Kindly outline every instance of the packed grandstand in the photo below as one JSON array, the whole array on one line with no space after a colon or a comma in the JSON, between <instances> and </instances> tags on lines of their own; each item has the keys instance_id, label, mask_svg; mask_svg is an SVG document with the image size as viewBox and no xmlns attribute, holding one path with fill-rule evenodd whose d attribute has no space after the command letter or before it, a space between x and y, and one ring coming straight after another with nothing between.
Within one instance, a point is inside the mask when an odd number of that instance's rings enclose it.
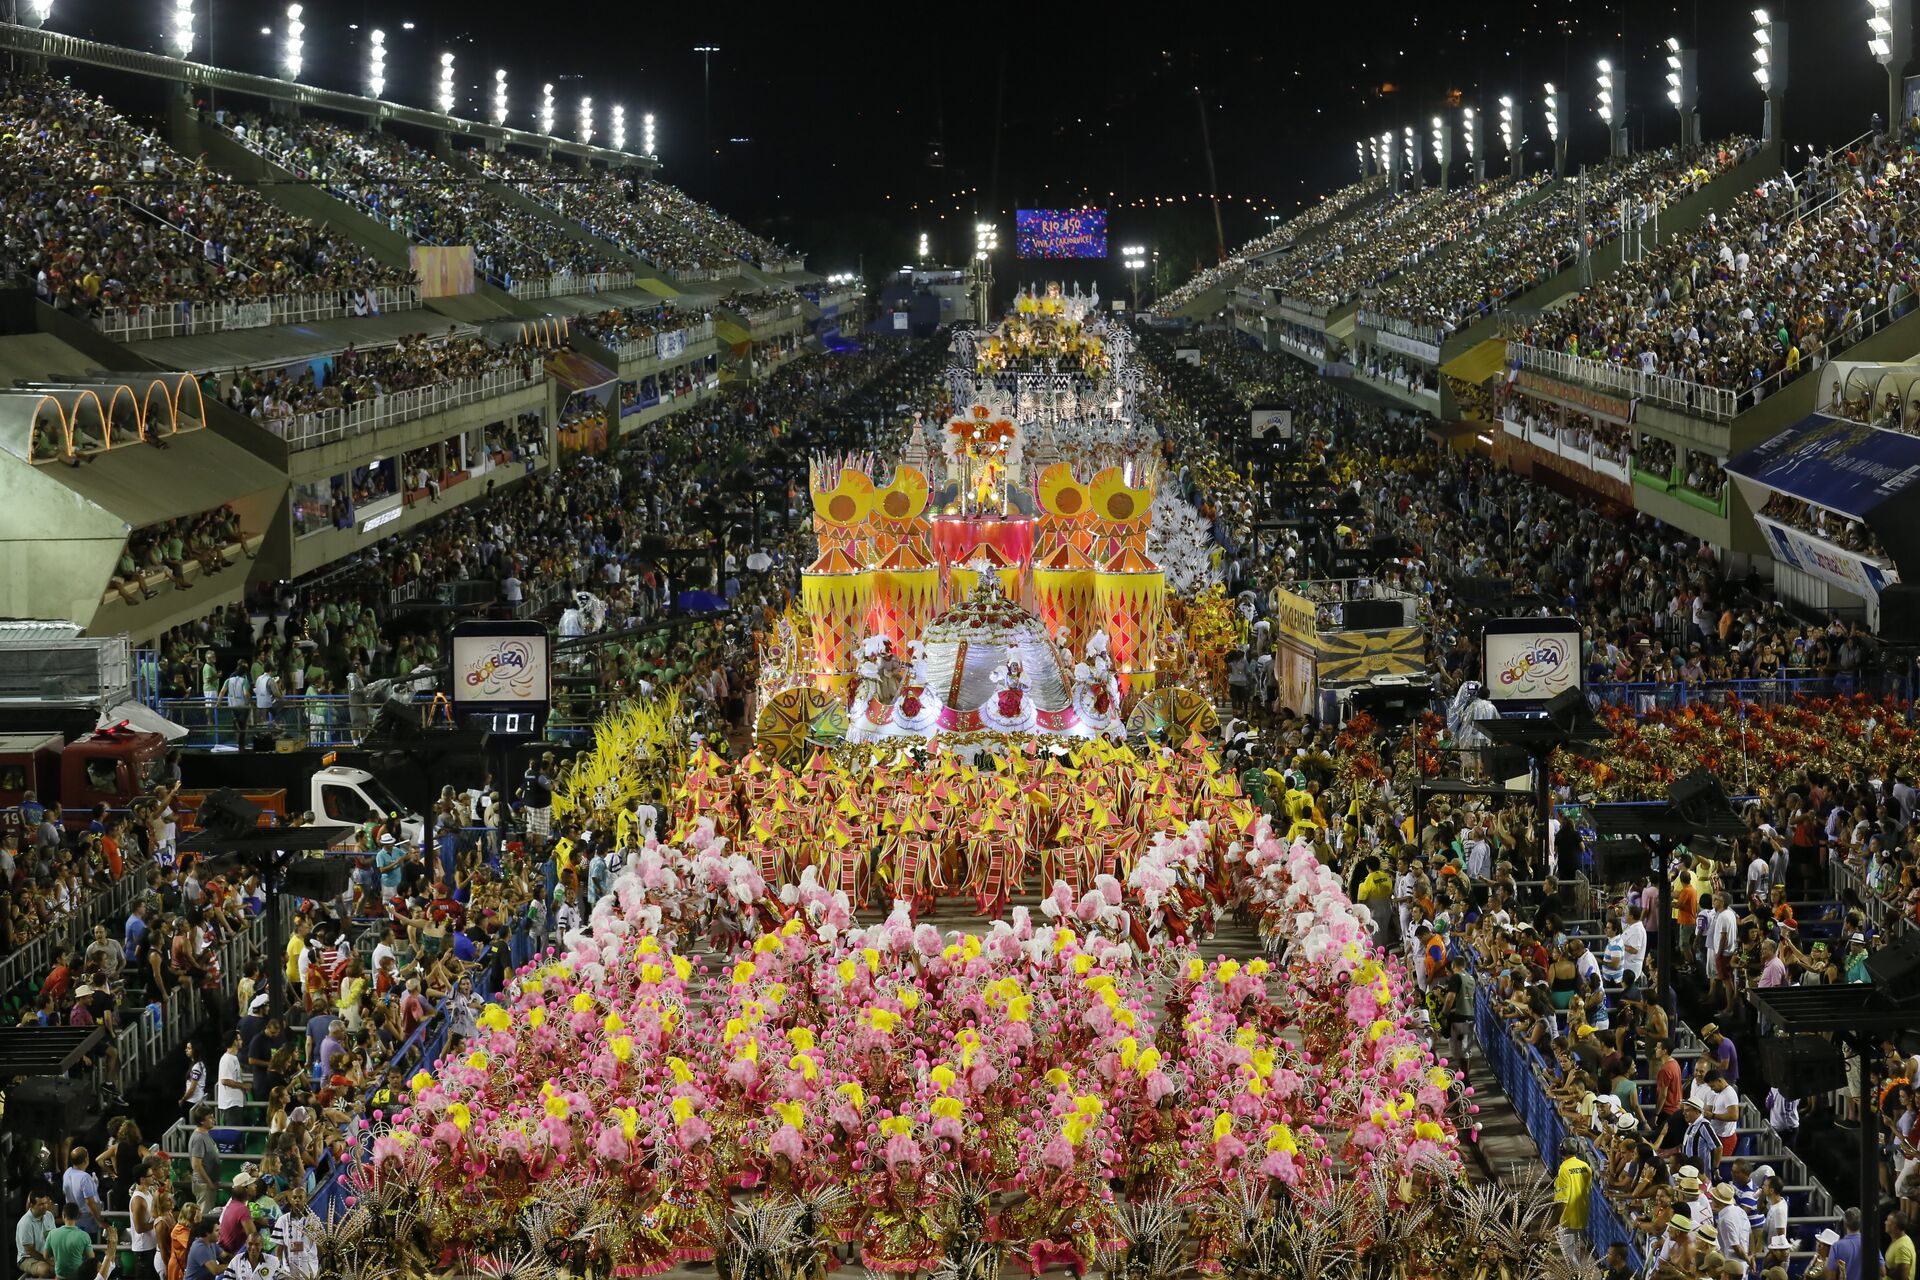
<instances>
[{"instance_id":1,"label":"packed grandstand","mask_svg":"<svg viewBox=\"0 0 1920 1280\"><path fill-rule=\"evenodd\" d=\"M1914 130L1898 127L1787 161L1778 139L1738 136L1529 171L1368 172L1139 308L1105 307L1074 284L994 289L985 227L960 298L910 268L872 299L618 152L558 156L485 133L199 103L157 125L41 68L14 72L0 97L0 266L21 298L0 341L10 567L0 645L0 982L14 1026L0 1163L20 1274L73 1278L639 1276L683 1271L808 1280L839 1270L991 1280L1007 1267L1142 1279L1423 1275L1915 1280L1908 1224L1920 1200L1920 1059L1906 995L1920 914L1909 495L1920 466L1910 331ZM1555 732L1551 763L1508 740Z\"/></svg>"}]
</instances>

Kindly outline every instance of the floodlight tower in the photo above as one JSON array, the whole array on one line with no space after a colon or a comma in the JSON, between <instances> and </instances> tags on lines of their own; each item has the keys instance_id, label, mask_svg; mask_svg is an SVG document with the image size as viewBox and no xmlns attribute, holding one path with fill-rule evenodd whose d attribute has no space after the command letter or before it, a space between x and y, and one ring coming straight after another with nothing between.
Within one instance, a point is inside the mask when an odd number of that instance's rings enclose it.
<instances>
[{"instance_id":1,"label":"floodlight tower","mask_svg":"<svg viewBox=\"0 0 1920 1280\"><path fill-rule=\"evenodd\" d=\"M1471 182L1476 186L1484 181L1484 160L1478 132L1481 122L1473 107L1465 107L1462 116L1462 133Z\"/></svg>"},{"instance_id":2,"label":"floodlight tower","mask_svg":"<svg viewBox=\"0 0 1920 1280\"><path fill-rule=\"evenodd\" d=\"M303 6L299 2L287 5L282 52L282 70L286 79L298 81L303 68L303 43L304 24L302 20Z\"/></svg>"},{"instance_id":3,"label":"floodlight tower","mask_svg":"<svg viewBox=\"0 0 1920 1280\"><path fill-rule=\"evenodd\" d=\"M1367 140L1356 141L1356 149L1360 179L1365 180L1369 175L1369 156L1370 148Z\"/></svg>"},{"instance_id":4,"label":"floodlight tower","mask_svg":"<svg viewBox=\"0 0 1920 1280\"><path fill-rule=\"evenodd\" d=\"M1405 177L1400 159L1400 154L1393 134L1390 129L1379 136L1379 152L1382 162L1382 170L1388 175L1390 192L1397 194L1405 186Z\"/></svg>"},{"instance_id":5,"label":"floodlight tower","mask_svg":"<svg viewBox=\"0 0 1920 1280\"><path fill-rule=\"evenodd\" d=\"M1449 172L1452 159L1452 148L1453 134L1452 127L1442 115L1435 115L1431 122L1431 143L1434 156L1439 166L1439 185L1443 192L1448 189Z\"/></svg>"},{"instance_id":6,"label":"floodlight tower","mask_svg":"<svg viewBox=\"0 0 1920 1280\"><path fill-rule=\"evenodd\" d=\"M16 20L23 25L33 27L42 27L51 17L54 0L23 0L17 7Z\"/></svg>"},{"instance_id":7,"label":"floodlight tower","mask_svg":"<svg viewBox=\"0 0 1920 1280\"><path fill-rule=\"evenodd\" d=\"M1679 114L1681 145L1683 149L1694 149L1700 146L1700 130L1698 112L1697 51L1683 47L1677 36L1666 40L1666 97Z\"/></svg>"},{"instance_id":8,"label":"floodlight tower","mask_svg":"<svg viewBox=\"0 0 1920 1280\"><path fill-rule=\"evenodd\" d=\"M976 324L984 328L990 314L991 293L993 282L991 256L998 246L997 230L992 222L979 221L975 226L976 246L972 267L972 285L976 293Z\"/></svg>"},{"instance_id":9,"label":"floodlight tower","mask_svg":"<svg viewBox=\"0 0 1920 1280\"><path fill-rule=\"evenodd\" d=\"M1781 139L1783 110L1788 77L1788 23L1773 20L1768 9L1757 8L1751 13L1755 24L1754 78L1764 95L1762 142L1770 145Z\"/></svg>"},{"instance_id":10,"label":"floodlight tower","mask_svg":"<svg viewBox=\"0 0 1920 1280\"><path fill-rule=\"evenodd\" d=\"M1562 123L1567 117L1568 100L1565 92L1558 90L1552 81L1544 84L1546 122L1553 158L1553 166L1556 176L1564 176L1566 168L1566 143Z\"/></svg>"},{"instance_id":11,"label":"floodlight tower","mask_svg":"<svg viewBox=\"0 0 1920 1280\"><path fill-rule=\"evenodd\" d=\"M1903 79L1905 68L1911 54L1911 0L1868 0L1872 10L1868 20L1870 30L1869 51L1886 69L1889 92L1887 126L1893 136L1899 136L1905 120L1903 97Z\"/></svg>"},{"instance_id":12,"label":"floodlight tower","mask_svg":"<svg viewBox=\"0 0 1920 1280\"><path fill-rule=\"evenodd\" d=\"M506 126L509 114L508 71L504 69L496 69L495 76L492 115L492 122L497 127Z\"/></svg>"},{"instance_id":13,"label":"floodlight tower","mask_svg":"<svg viewBox=\"0 0 1920 1280\"><path fill-rule=\"evenodd\" d=\"M370 32L367 75L368 96L378 100L383 97L386 83L385 77L386 39L384 31L376 28Z\"/></svg>"},{"instance_id":14,"label":"floodlight tower","mask_svg":"<svg viewBox=\"0 0 1920 1280\"><path fill-rule=\"evenodd\" d=\"M1615 77L1611 61L1603 57L1596 62L1596 111L1606 125L1609 133L1610 156L1618 158L1627 155L1627 140L1622 111L1615 95Z\"/></svg>"},{"instance_id":15,"label":"floodlight tower","mask_svg":"<svg viewBox=\"0 0 1920 1280\"><path fill-rule=\"evenodd\" d=\"M1418 191L1423 185L1424 179L1423 166L1420 161L1415 126L1406 125L1403 134L1403 164L1407 174L1409 189Z\"/></svg>"},{"instance_id":16,"label":"floodlight tower","mask_svg":"<svg viewBox=\"0 0 1920 1280\"><path fill-rule=\"evenodd\" d=\"M1512 178L1517 181L1524 177L1524 137L1516 138L1516 108L1512 96L1503 96L1499 99L1500 113L1499 130L1508 159Z\"/></svg>"},{"instance_id":17,"label":"floodlight tower","mask_svg":"<svg viewBox=\"0 0 1920 1280\"><path fill-rule=\"evenodd\" d=\"M442 115L453 115L456 100L455 81L455 55L451 52L443 52L440 58L440 72L437 99L438 108Z\"/></svg>"}]
</instances>

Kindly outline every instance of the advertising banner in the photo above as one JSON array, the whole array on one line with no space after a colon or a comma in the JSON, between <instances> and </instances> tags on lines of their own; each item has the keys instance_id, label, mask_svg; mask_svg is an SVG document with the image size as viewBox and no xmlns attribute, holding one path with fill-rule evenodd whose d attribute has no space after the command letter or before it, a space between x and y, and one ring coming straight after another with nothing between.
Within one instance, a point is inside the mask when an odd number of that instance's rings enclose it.
<instances>
[{"instance_id":1,"label":"advertising banner","mask_svg":"<svg viewBox=\"0 0 1920 1280\"><path fill-rule=\"evenodd\" d=\"M656 336L656 356L663 360L680 356L684 353L686 344L686 334L684 330L677 330L670 333L661 333Z\"/></svg>"},{"instance_id":2,"label":"advertising banner","mask_svg":"<svg viewBox=\"0 0 1920 1280\"><path fill-rule=\"evenodd\" d=\"M411 265L420 279L419 296L424 299L472 294L476 290L474 252L472 246L436 246L414 245L409 248Z\"/></svg>"},{"instance_id":3,"label":"advertising banner","mask_svg":"<svg viewBox=\"0 0 1920 1280\"><path fill-rule=\"evenodd\" d=\"M221 303L221 317L222 327L229 330L270 327L273 323L272 306L269 302Z\"/></svg>"},{"instance_id":4,"label":"advertising banner","mask_svg":"<svg viewBox=\"0 0 1920 1280\"><path fill-rule=\"evenodd\" d=\"M1728 462L1725 469L1736 476L1842 514L1864 519L1868 513L1920 482L1920 437L1815 413Z\"/></svg>"},{"instance_id":5,"label":"advertising banner","mask_svg":"<svg viewBox=\"0 0 1920 1280\"><path fill-rule=\"evenodd\" d=\"M1293 438L1292 408L1274 408L1266 409L1256 408L1251 411L1251 437L1257 440L1268 439L1289 440Z\"/></svg>"},{"instance_id":6,"label":"advertising banner","mask_svg":"<svg viewBox=\"0 0 1920 1280\"><path fill-rule=\"evenodd\" d=\"M1802 531L1761 516L1755 518L1767 537L1771 554L1783 562L1864 599L1875 599L1886 586L1898 581L1898 574L1893 568L1846 551Z\"/></svg>"}]
</instances>

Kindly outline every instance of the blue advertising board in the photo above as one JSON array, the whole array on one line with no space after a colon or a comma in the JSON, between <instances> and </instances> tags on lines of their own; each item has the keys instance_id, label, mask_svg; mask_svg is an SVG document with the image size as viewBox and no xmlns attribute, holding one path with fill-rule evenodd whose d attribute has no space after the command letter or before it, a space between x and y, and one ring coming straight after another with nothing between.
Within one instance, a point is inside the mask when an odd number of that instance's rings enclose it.
<instances>
[{"instance_id":1,"label":"blue advertising board","mask_svg":"<svg viewBox=\"0 0 1920 1280\"><path fill-rule=\"evenodd\" d=\"M1877 428L1818 413L1780 431L1765 442L1730 460L1724 469L1736 476L1830 510L1861 519L1893 498L1920 486L1920 437Z\"/></svg>"}]
</instances>

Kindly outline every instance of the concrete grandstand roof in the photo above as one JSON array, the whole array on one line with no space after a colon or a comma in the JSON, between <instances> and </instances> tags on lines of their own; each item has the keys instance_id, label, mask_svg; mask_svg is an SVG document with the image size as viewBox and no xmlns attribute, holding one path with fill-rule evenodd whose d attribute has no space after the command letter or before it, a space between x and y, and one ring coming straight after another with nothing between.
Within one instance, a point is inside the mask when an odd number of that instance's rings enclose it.
<instances>
[{"instance_id":1,"label":"concrete grandstand roof","mask_svg":"<svg viewBox=\"0 0 1920 1280\"><path fill-rule=\"evenodd\" d=\"M391 345L403 336L425 332L442 336L453 321L436 310L395 311L364 318L345 318L302 324L179 336L124 343L127 351L163 366L198 372L223 372L242 367L269 367L336 353L348 346L371 348Z\"/></svg>"}]
</instances>

